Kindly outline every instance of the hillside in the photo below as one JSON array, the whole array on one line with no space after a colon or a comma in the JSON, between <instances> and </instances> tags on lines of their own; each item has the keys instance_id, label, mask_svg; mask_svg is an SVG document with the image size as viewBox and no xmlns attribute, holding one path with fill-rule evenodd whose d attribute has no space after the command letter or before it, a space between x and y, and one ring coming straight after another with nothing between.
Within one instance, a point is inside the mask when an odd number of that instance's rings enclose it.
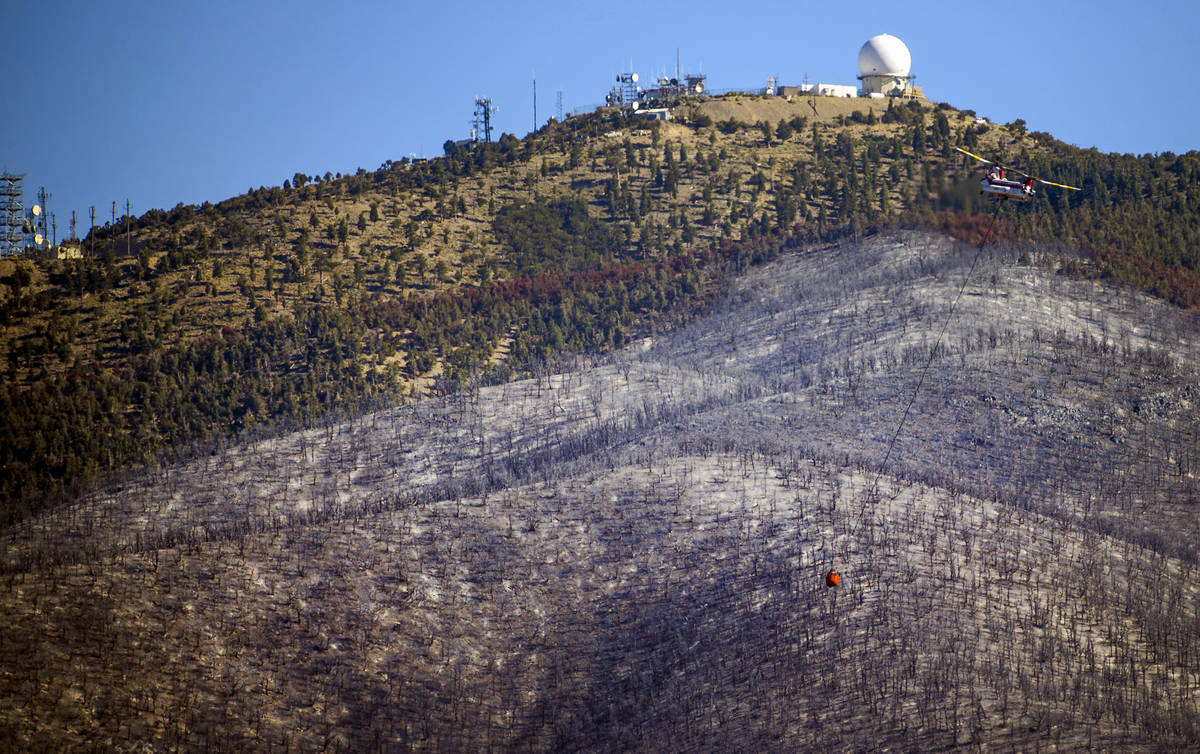
<instances>
[{"instance_id":1,"label":"hillside","mask_svg":"<svg viewBox=\"0 0 1200 754\"><path fill-rule=\"evenodd\" d=\"M5 369L0 408L0 515L14 521L128 472L215 447L233 437L252 437L466 384L530 374L539 361L564 350L610 349L704 308L736 272L771 257L780 244L850 236L899 225L981 231L992 222L976 194L977 171L949 147L960 143L1086 188L1079 198L1048 192L1027 208L1000 211L991 235L1054 242L1065 273L1131 283L1184 307L1200 304L1199 163L1194 154L1133 157L1077 150L1015 123L996 127L945 105L817 98L815 114L808 102L733 96L679 109L675 123L650 124L603 111L550 125L521 141L505 134L499 142L412 164L405 160L344 176L300 174L222 202L120 218L83 241L85 260L0 260L0 365Z\"/></svg>"},{"instance_id":2,"label":"hillside","mask_svg":"<svg viewBox=\"0 0 1200 754\"><path fill-rule=\"evenodd\" d=\"M800 244L733 280L700 318L600 356L576 356L521 380L470 389L221 450L141 475L3 531L0 723L5 748L90 747L478 750L934 750L946 748L1188 750L1200 737L1200 584L1197 569L1200 338L1180 310L1139 292L1060 274L1061 257L1033 244L987 246L947 320L978 249L938 235L903 231L830 244ZM822 574L836 566L843 586L827 591Z\"/></svg>"}]
</instances>

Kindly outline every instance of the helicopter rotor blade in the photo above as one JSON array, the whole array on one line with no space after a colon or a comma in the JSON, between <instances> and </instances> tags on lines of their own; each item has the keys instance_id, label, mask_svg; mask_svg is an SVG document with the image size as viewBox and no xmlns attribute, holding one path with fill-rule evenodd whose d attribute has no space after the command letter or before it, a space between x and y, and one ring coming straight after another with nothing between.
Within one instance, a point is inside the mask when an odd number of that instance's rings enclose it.
<instances>
[{"instance_id":1,"label":"helicopter rotor blade","mask_svg":"<svg viewBox=\"0 0 1200 754\"><path fill-rule=\"evenodd\" d=\"M968 151L958 147L953 148L962 153L979 161L989 164L998 164L992 161L979 156Z\"/></svg>"},{"instance_id":2,"label":"helicopter rotor blade","mask_svg":"<svg viewBox=\"0 0 1200 754\"><path fill-rule=\"evenodd\" d=\"M1043 184L1072 190L1081 191L1081 188L1049 181L1042 179L1034 179L1038 181Z\"/></svg>"}]
</instances>

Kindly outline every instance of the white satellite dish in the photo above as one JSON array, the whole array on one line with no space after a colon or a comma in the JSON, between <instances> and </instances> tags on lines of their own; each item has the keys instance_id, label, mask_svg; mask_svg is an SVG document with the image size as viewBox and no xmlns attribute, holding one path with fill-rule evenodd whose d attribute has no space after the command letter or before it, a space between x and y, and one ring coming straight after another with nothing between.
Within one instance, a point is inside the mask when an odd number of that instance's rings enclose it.
<instances>
[{"instance_id":1,"label":"white satellite dish","mask_svg":"<svg viewBox=\"0 0 1200 754\"><path fill-rule=\"evenodd\" d=\"M42 212L42 209L40 205L34 204L31 209L31 214L35 217L40 216Z\"/></svg>"},{"instance_id":2,"label":"white satellite dish","mask_svg":"<svg viewBox=\"0 0 1200 754\"><path fill-rule=\"evenodd\" d=\"M699 82L695 84L695 93L699 94L703 93L704 89L703 83Z\"/></svg>"},{"instance_id":3,"label":"white satellite dish","mask_svg":"<svg viewBox=\"0 0 1200 754\"><path fill-rule=\"evenodd\" d=\"M633 83L637 83L639 79L638 75L637 73L633 73L631 77L632 84Z\"/></svg>"},{"instance_id":4,"label":"white satellite dish","mask_svg":"<svg viewBox=\"0 0 1200 754\"><path fill-rule=\"evenodd\" d=\"M34 245L39 247L43 245L44 239L40 233L36 233L34 236Z\"/></svg>"}]
</instances>

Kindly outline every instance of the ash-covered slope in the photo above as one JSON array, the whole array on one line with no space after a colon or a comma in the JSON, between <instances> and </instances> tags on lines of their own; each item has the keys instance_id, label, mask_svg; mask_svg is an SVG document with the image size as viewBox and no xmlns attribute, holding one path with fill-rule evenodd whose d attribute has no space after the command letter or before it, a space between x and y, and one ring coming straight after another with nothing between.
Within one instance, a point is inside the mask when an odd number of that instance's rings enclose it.
<instances>
[{"instance_id":1,"label":"ash-covered slope","mask_svg":"<svg viewBox=\"0 0 1200 754\"><path fill-rule=\"evenodd\" d=\"M441 750L767 750L912 748L1186 748L1200 737L1200 584L1196 552L1200 339L1176 311L1145 297L1056 276L1052 258L1033 248L988 247L947 319L976 251L935 236L907 234L806 250L747 275L718 309L690 326L600 361L581 360L535 378L374 414L364 419L235 448L94 497L5 533L0 723L9 747L156 745ZM827 591L821 577L834 566L843 586Z\"/></svg>"}]
</instances>

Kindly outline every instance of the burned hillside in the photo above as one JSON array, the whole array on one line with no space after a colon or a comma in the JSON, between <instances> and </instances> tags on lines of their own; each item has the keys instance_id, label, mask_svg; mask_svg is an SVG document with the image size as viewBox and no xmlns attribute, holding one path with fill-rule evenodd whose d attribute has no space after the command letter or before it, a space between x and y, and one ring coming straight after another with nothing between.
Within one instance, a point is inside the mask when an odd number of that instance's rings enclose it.
<instances>
[{"instance_id":1,"label":"burned hillside","mask_svg":"<svg viewBox=\"0 0 1200 754\"><path fill-rule=\"evenodd\" d=\"M1059 274L1065 252L1029 245L972 246L911 231L798 249L733 281L729 294L701 318L608 355L566 357L522 381L484 385L308 430L236 445L126 482L5 529L0 730L8 748L133 747L469 750L745 750L994 748L1188 749L1200 736L1200 582L1197 562L1200 338L1180 310L1130 290ZM823 583L831 567L843 575L836 590Z\"/></svg>"}]
</instances>

